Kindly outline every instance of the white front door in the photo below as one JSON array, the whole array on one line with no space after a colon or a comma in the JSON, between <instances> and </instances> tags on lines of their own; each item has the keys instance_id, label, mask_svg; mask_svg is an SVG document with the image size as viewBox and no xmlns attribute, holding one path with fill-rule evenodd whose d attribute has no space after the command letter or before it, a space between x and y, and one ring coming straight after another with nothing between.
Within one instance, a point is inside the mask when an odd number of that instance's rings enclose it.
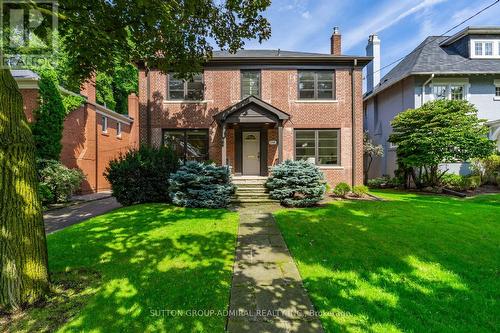
<instances>
[{"instance_id":1,"label":"white front door","mask_svg":"<svg viewBox=\"0 0 500 333\"><path fill-rule=\"evenodd\" d=\"M242 134L243 138L242 152L243 158L242 165L243 163L243 175L260 175L260 132L248 132L244 131Z\"/></svg>"}]
</instances>

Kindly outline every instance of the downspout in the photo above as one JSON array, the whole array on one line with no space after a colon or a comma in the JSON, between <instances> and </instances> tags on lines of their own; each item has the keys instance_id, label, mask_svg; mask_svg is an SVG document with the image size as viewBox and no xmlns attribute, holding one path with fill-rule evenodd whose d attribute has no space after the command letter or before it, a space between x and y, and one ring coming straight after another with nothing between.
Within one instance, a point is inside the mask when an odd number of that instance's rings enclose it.
<instances>
[{"instance_id":1,"label":"downspout","mask_svg":"<svg viewBox=\"0 0 500 333\"><path fill-rule=\"evenodd\" d=\"M353 66L351 70L351 90L352 94L351 99L352 122L352 173L351 171L352 177L352 186L355 186L355 182L356 176L355 178L356 166L356 137L355 133L356 129L356 106L355 108L356 100L355 82L355 78L354 74L355 72L355 68L357 65L357 59L354 59Z\"/></svg>"},{"instance_id":2,"label":"downspout","mask_svg":"<svg viewBox=\"0 0 500 333\"><path fill-rule=\"evenodd\" d=\"M424 103L425 89L425 88L427 84L429 84L430 80L431 82L435 75L433 72L429 78L422 86L421 103L421 107Z\"/></svg>"}]
</instances>

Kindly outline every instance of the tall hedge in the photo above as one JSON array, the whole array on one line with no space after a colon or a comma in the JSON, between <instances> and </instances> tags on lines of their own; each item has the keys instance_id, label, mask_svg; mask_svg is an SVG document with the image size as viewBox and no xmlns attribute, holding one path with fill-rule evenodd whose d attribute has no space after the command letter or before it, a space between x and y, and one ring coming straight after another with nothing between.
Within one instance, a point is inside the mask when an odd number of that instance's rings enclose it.
<instances>
[{"instance_id":1,"label":"tall hedge","mask_svg":"<svg viewBox=\"0 0 500 333\"><path fill-rule=\"evenodd\" d=\"M284 206L301 207L313 206L323 198L326 188L323 173L314 165L306 161L295 161L287 160L273 168L266 184L267 187L270 191L270 197L280 201Z\"/></svg>"},{"instance_id":2,"label":"tall hedge","mask_svg":"<svg viewBox=\"0 0 500 333\"><path fill-rule=\"evenodd\" d=\"M36 155L38 158L52 160L59 160L62 147L61 142L63 129L63 125L66 114L66 109L63 103L63 99L59 91L56 71L45 68L38 71L40 76L39 87L39 96L40 100L39 107L34 112L34 117L35 121L32 125L32 130L34 138L36 150Z\"/></svg>"},{"instance_id":3,"label":"tall hedge","mask_svg":"<svg viewBox=\"0 0 500 333\"><path fill-rule=\"evenodd\" d=\"M179 160L174 151L170 148L165 147L157 148L143 146L136 150L132 150L111 161L105 172L105 176L111 184L112 192L120 204L127 205L149 202L170 202L169 192L168 191L170 174L178 169Z\"/></svg>"},{"instance_id":4,"label":"tall hedge","mask_svg":"<svg viewBox=\"0 0 500 333\"><path fill-rule=\"evenodd\" d=\"M234 194L235 188L231 181L230 170L226 167L212 164L189 161L175 173L171 175L170 186L170 193L173 203L180 206L191 207L219 208L226 207L230 204L232 195Z\"/></svg>"}]
</instances>

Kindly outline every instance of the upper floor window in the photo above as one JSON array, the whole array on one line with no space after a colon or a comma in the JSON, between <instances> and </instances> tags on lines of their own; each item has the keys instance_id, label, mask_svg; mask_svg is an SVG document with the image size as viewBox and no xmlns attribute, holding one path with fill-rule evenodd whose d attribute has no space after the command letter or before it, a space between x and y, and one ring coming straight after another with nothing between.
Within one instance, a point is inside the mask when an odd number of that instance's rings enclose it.
<instances>
[{"instance_id":1,"label":"upper floor window","mask_svg":"<svg viewBox=\"0 0 500 333\"><path fill-rule=\"evenodd\" d=\"M260 95L261 85L261 70L241 70L241 100L252 95L260 98L261 94Z\"/></svg>"},{"instance_id":2,"label":"upper floor window","mask_svg":"<svg viewBox=\"0 0 500 333\"><path fill-rule=\"evenodd\" d=\"M466 99L466 83L436 83L438 84L433 84L432 88L434 99L444 99L459 100Z\"/></svg>"},{"instance_id":3,"label":"upper floor window","mask_svg":"<svg viewBox=\"0 0 500 333\"><path fill-rule=\"evenodd\" d=\"M194 75L191 79L187 80L181 79L176 77L175 74L172 73L168 75L168 96L167 94L169 100L203 100L204 85L203 84L203 74L198 74Z\"/></svg>"},{"instance_id":4,"label":"upper floor window","mask_svg":"<svg viewBox=\"0 0 500 333\"><path fill-rule=\"evenodd\" d=\"M121 137L122 135L122 124L119 122L117 122L117 131L116 133L117 137Z\"/></svg>"},{"instance_id":5,"label":"upper floor window","mask_svg":"<svg viewBox=\"0 0 500 333\"><path fill-rule=\"evenodd\" d=\"M471 58L500 58L500 40L471 40Z\"/></svg>"},{"instance_id":6,"label":"upper floor window","mask_svg":"<svg viewBox=\"0 0 500 333\"><path fill-rule=\"evenodd\" d=\"M108 125L108 118L106 116L102 116L101 121L102 131L103 133L107 133Z\"/></svg>"},{"instance_id":7,"label":"upper floor window","mask_svg":"<svg viewBox=\"0 0 500 333\"><path fill-rule=\"evenodd\" d=\"M301 70L298 74L299 78L298 83L299 99L335 99L334 78L334 71L330 70L311 71L309 70Z\"/></svg>"},{"instance_id":8,"label":"upper floor window","mask_svg":"<svg viewBox=\"0 0 500 333\"><path fill-rule=\"evenodd\" d=\"M494 80L494 85L495 91L494 100L500 101L500 79L496 79L498 80Z\"/></svg>"}]
</instances>

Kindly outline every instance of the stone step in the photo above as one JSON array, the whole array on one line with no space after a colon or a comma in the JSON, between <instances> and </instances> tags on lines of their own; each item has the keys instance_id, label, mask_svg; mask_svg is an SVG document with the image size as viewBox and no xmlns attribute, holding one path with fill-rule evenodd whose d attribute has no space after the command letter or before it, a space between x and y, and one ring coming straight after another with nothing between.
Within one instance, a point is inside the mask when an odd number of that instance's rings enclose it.
<instances>
[{"instance_id":1,"label":"stone step","mask_svg":"<svg viewBox=\"0 0 500 333\"><path fill-rule=\"evenodd\" d=\"M267 198L233 198L232 202L235 203L257 203L255 204L262 203L279 203L279 201Z\"/></svg>"},{"instance_id":2,"label":"stone step","mask_svg":"<svg viewBox=\"0 0 500 333\"><path fill-rule=\"evenodd\" d=\"M237 187L236 192L245 193L266 193L268 192L267 188L263 187Z\"/></svg>"},{"instance_id":3,"label":"stone step","mask_svg":"<svg viewBox=\"0 0 500 333\"><path fill-rule=\"evenodd\" d=\"M242 176L236 176L238 177L233 177L232 182L236 185L263 185L267 182L267 177L247 176L248 177Z\"/></svg>"},{"instance_id":4,"label":"stone step","mask_svg":"<svg viewBox=\"0 0 500 333\"><path fill-rule=\"evenodd\" d=\"M269 194L267 193L241 193L235 192L237 193L233 196L239 198L268 198L269 196Z\"/></svg>"},{"instance_id":5,"label":"stone step","mask_svg":"<svg viewBox=\"0 0 500 333\"><path fill-rule=\"evenodd\" d=\"M232 183L238 188L266 188L265 185L266 184L262 184L244 183Z\"/></svg>"}]
</instances>

